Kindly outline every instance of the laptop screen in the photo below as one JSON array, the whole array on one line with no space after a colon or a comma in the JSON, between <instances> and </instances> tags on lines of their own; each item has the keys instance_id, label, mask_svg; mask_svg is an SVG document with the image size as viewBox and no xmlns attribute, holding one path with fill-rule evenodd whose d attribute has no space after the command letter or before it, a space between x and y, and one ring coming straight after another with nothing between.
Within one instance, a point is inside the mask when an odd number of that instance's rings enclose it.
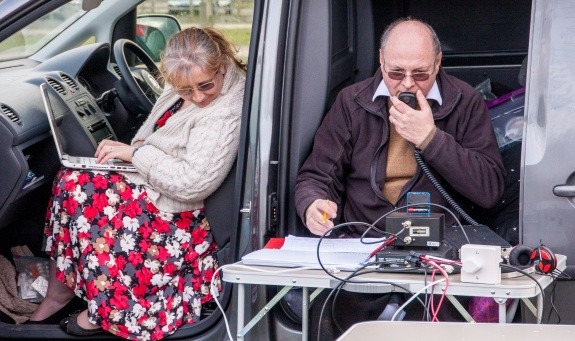
<instances>
[{"instance_id":1,"label":"laptop screen","mask_svg":"<svg viewBox=\"0 0 575 341\"><path fill-rule=\"evenodd\" d=\"M41 93L49 123L50 127L55 143L58 155L61 161L63 158L63 147L61 143L61 139L58 132L56 121L52 107L50 102L49 95L46 83L42 83L40 86Z\"/></svg>"}]
</instances>

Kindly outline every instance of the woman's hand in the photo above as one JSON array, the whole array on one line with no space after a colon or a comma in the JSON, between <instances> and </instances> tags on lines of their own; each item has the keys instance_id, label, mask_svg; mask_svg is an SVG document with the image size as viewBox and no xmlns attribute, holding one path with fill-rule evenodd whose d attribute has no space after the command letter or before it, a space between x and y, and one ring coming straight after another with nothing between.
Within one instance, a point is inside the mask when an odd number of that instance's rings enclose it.
<instances>
[{"instance_id":1,"label":"woman's hand","mask_svg":"<svg viewBox=\"0 0 575 341\"><path fill-rule=\"evenodd\" d=\"M134 145L128 145L124 143L111 140L105 139L100 142L97 148L95 155L98 163L104 163L111 159L119 159L124 161L131 162L133 152L138 145L137 143ZM143 143L139 143L140 146Z\"/></svg>"}]
</instances>

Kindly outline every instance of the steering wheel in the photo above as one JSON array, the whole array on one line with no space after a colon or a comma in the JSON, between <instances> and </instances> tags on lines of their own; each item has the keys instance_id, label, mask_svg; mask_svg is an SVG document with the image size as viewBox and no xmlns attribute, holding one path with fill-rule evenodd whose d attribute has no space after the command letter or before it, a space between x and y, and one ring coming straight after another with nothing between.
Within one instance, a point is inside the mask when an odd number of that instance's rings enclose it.
<instances>
[{"instance_id":1,"label":"steering wheel","mask_svg":"<svg viewBox=\"0 0 575 341\"><path fill-rule=\"evenodd\" d=\"M121 73L121 78L116 84L116 89L120 100L129 110L134 112L139 115L147 116L150 112L154 104L163 91L163 88L156 78L160 75L159 69L149 55L135 43L127 39L119 39L114 44L113 51L116 62ZM143 63L145 67L130 67L126 58L135 56ZM127 54L128 50L132 54Z\"/></svg>"}]
</instances>

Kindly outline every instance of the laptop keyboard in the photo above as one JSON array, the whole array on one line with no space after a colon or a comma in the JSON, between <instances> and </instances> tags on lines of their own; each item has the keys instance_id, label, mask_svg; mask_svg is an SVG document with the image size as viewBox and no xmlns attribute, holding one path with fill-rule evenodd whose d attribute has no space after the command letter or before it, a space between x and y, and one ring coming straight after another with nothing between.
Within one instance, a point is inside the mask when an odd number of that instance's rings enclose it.
<instances>
[{"instance_id":1,"label":"laptop keyboard","mask_svg":"<svg viewBox=\"0 0 575 341\"><path fill-rule=\"evenodd\" d=\"M80 164L93 165L97 163L96 161L97 159L93 157L70 157L69 155L68 159L70 162Z\"/></svg>"}]
</instances>

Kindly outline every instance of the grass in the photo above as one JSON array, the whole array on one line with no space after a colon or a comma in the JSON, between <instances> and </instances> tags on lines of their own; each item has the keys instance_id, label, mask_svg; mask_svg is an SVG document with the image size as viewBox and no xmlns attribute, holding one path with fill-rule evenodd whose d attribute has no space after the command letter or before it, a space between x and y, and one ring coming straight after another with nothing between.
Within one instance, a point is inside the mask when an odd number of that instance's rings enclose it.
<instances>
[{"instance_id":1,"label":"grass","mask_svg":"<svg viewBox=\"0 0 575 341\"><path fill-rule=\"evenodd\" d=\"M251 36L251 26L247 25L243 26L234 25L228 26L225 24L220 24L216 23L212 24L208 23L188 23L184 24L182 21L182 28L185 28L194 25L201 27L210 26L208 27L213 27L219 31L233 46L239 50L237 56L245 62L247 59L248 50Z\"/></svg>"},{"instance_id":2,"label":"grass","mask_svg":"<svg viewBox=\"0 0 575 341\"><path fill-rule=\"evenodd\" d=\"M205 26L211 26L219 30L235 47L239 49L238 57L247 60L247 51L249 46L251 31L251 13L253 10L253 1L247 0L236 0L235 4L237 12L230 16L224 16L216 15L210 18L203 18L186 15L177 16L183 28L195 25L202 27ZM18 41L17 36L8 39L0 44L0 52L5 52L13 48L17 48L22 46L22 42ZM167 1L163 0L156 0L154 8L155 13L167 12ZM147 8L150 6L141 6L140 10L144 12L151 11L152 8ZM29 44L33 37L27 37L27 43ZM16 53L24 53L24 51L13 50ZM38 36L33 39L38 39L43 36ZM92 40L85 43L94 42Z\"/></svg>"},{"instance_id":3,"label":"grass","mask_svg":"<svg viewBox=\"0 0 575 341\"><path fill-rule=\"evenodd\" d=\"M237 47L241 46L245 46L249 45L250 39L251 29L237 28L222 28L216 27L216 29L222 33L231 43Z\"/></svg>"}]
</instances>

